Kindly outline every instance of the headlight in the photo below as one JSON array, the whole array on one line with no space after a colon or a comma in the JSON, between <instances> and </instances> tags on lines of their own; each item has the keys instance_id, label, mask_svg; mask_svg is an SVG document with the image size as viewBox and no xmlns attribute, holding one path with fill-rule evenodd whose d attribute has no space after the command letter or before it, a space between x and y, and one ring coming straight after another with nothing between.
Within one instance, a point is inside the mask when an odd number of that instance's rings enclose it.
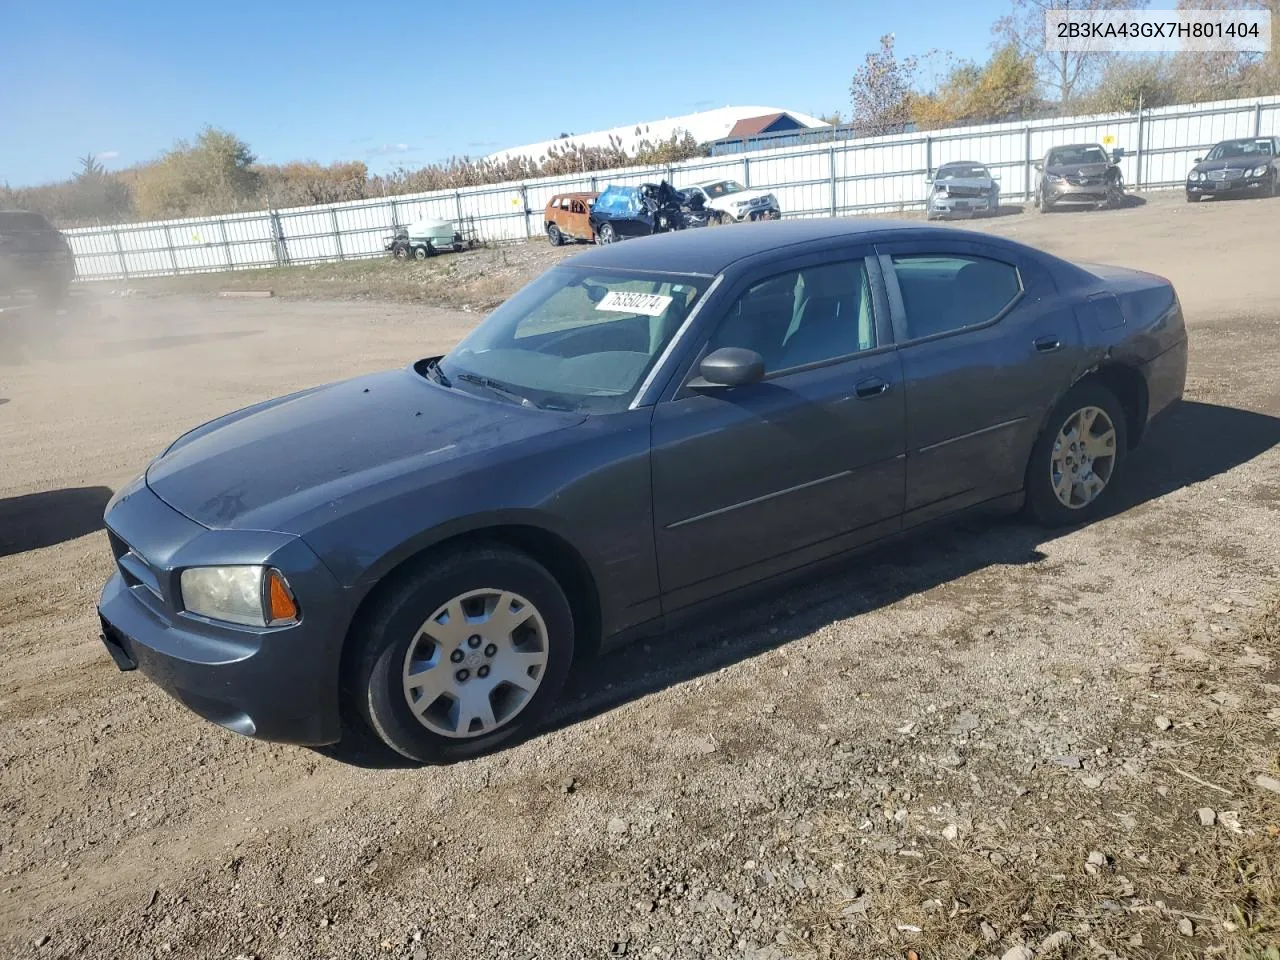
<instances>
[{"instance_id":1,"label":"headlight","mask_svg":"<svg viewBox=\"0 0 1280 960\"><path fill-rule=\"evenodd\" d=\"M1248 176L1256 178L1257 177L1261 177L1266 175L1268 171L1268 166L1264 164L1253 169L1248 172Z\"/></svg>"},{"instance_id":2,"label":"headlight","mask_svg":"<svg viewBox=\"0 0 1280 960\"><path fill-rule=\"evenodd\" d=\"M1050 173L1046 174L1046 178L1049 182L1054 183L1062 182L1064 177Z\"/></svg>"},{"instance_id":3,"label":"headlight","mask_svg":"<svg viewBox=\"0 0 1280 960\"><path fill-rule=\"evenodd\" d=\"M180 581L183 606L187 612L214 620L249 626L267 626L291 623L298 619L298 607L291 590L283 575L272 567L245 566L193 567L182 571Z\"/></svg>"},{"instance_id":4,"label":"headlight","mask_svg":"<svg viewBox=\"0 0 1280 960\"><path fill-rule=\"evenodd\" d=\"M948 189L946 185L942 184L936 184L934 188L935 193L945 197L948 193Z\"/></svg>"}]
</instances>

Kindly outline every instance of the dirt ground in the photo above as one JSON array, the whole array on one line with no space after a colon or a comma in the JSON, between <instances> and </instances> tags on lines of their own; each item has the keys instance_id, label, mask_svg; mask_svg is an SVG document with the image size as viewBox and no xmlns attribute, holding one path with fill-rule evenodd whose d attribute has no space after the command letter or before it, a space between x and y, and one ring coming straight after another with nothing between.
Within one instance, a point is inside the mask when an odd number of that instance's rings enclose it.
<instances>
[{"instance_id":1,"label":"dirt ground","mask_svg":"<svg viewBox=\"0 0 1280 960\"><path fill-rule=\"evenodd\" d=\"M1125 509L1089 527L1052 535L1018 521L971 524L873 554L823 579L583 667L549 732L485 759L443 769L358 766L317 752L245 740L195 718L138 674L119 674L98 641L94 600L112 565L99 519L107 498L177 434L228 409L329 379L400 364L452 344L477 315L402 301L84 297L52 335L7 309L0 351L0 925L0 954L17 957L406 958L785 958L1280 957L1280 677L1280 344L1279 199L1185 206L1177 196L1156 195L1116 212L1006 215L978 226L1073 257L1155 270L1177 284L1192 335L1187 402L1153 429L1130 463ZM529 248L526 273L550 258Z\"/></svg>"}]
</instances>

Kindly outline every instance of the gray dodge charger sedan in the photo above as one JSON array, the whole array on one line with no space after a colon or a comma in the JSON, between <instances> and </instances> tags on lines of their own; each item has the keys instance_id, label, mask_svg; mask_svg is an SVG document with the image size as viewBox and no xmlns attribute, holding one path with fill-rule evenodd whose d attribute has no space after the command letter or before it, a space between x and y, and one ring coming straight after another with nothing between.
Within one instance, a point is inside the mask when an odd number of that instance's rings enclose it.
<instances>
[{"instance_id":1,"label":"gray dodge charger sedan","mask_svg":"<svg viewBox=\"0 0 1280 960\"><path fill-rule=\"evenodd\" d=\"M266 401L209 422L180 437L112 500L104 517L118 568L100 597L102 638L121 669L139 669L201 716L245 735L310 745L334 744L351 723L365 726L405 757L424 762L464 759L529 733L554 703L573 661L623 639L662 629L725 595L863 548L963 510L1020 508L1050 526L1091 520L1107 510L1148 421L1182 396L1188 355L1179 299L1166 279L1122 268L1074 265L1011 241L949 228L838 219L763 224L751 230L687 231L593 249L562 262L506 301L447 355Z\"/></svg>"}]
</instances>

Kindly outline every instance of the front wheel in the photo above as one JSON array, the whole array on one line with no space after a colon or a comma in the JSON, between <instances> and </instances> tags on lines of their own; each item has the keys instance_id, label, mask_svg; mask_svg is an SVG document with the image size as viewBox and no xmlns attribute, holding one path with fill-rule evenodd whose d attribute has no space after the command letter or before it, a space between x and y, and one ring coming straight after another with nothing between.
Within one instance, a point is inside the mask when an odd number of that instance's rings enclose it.
<instances>
[{"instance_id":1,"label":"front wheel","mask_svg":"<svg viewBox=\"0 0 1280 960\"><path fill-rule=\"evenodd\" d=\"M618 237L615 229L611 223L606 222L601 224L597 230L597 241L601 244L609 244L617 241Z\"/></svg>"},{"instance_id":2,"label":"front wheel","mask_svg":"<svg viewBox=\"0 0 1280 960\"><path fill-rule=\"evenodd\" d=\"M1123 204L1124 200L1123 185L1118 178L1109 183L1105 205L1107 209L1119 209Z\"/></svg>"},{"instance_id":3,"label":"front wheel","mask_svg":"<svg viewBox=\"0 0 1280 960\"><path fill-rule=\"evenodd\" d=\"M1027 509L1034 518L1048 526L1061 526L1093 521L1106 511L1113 499L1127 452L1127 425L1123 408L1113 393L1098 382L1083 382L1072 388L1054 410L1032 452L1025 481Z\"/></svg>"},{"instance_id":4,"label":"front wheel","mask_svg":"<svg viewBox=\"0 0 1280 960\"><path fill-rule=\"evenodd\" d=\"M428 246L418 246L414 248L413 253L414 259L421 261L427 259L431 254L431 248Z\"/></svg>"},{"instance_id":5,"label":"front wheel","mask_svg":"<svg viewBox=\"0 0 1280 960\"><path fill-rule=\"evenodd\" d=\"M574 654L574 622L565 594L551 574L528 555L497 544L453 550L427 563L387 592L357 628L348 694L360 716L386 744L405 757L423 764L465 760L530 734L547 715L565 683Z\"/></svg>"},{"instance_id":6,"label":"front wheel","mask_svg":"<svg viewBox=\"0 0 1280 960\"><path fill-rule=\"evenodd\" d=\"M1198 195L1188 193L1186 196L1186 203L1197 203L1200 201L1201 197Z\"/></svg>"},{"instance_id":7,"label":"front wheel","mask_svg":"<svg viewBox=\"0 0 1280 960\"><path fill-rule=\"evenodd\" d=\"M549 243L553 246L561 246L564 242L564 237L557 225L553 223L547 226L546 232Z\"/></svg>"}]
</instances>

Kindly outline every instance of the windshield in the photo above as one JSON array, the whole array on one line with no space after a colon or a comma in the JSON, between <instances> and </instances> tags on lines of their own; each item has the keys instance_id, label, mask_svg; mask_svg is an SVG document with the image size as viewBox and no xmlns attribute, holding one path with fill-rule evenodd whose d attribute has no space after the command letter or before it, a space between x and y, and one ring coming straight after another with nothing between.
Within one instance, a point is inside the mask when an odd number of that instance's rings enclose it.
<instances>
[{"instance_id":1,"label":"windshield","mask_svg":"<svg viewBox=\"0 0 1280 960\"><path fill-rule=\"evenodd\" d=\"M703 189L710 198L718 198L730 194L743 191L745 188L737 182L732 180L726 180L704 186Z\"/></svg>"},{"instance_id":2,"label":"windshield","mask_svg":"<svg viewBox=\"0 0 1280 960\"><path fill-rule=\"evenodd\" d=\"M711 281L707 276L657 274L561 266L548 271L507 300L440 362L440 369L456 388L505 394L509 398L547 408L600 413L626 409L649 371Z\"/></svg>"},{"instance_id":3,"label":"windshield","mask_svg":"<svg viewBox=\"0 0 1280 960\"><path fill-rule=\"evenodd\" d=\"M990 174L985 166L978 164L958 163L941 166L936 172L935 179L942 180L972 178L989 178Z\"/></svg>"},{"instance_id":4,"label":"windshield","mask_svg":"<svg viewBox=\"0 0 1280 960\"><path fill-rule=\"evenodd\" d=\"M1268 139L1243 139L1225 141L1218 144L1207 155L1206 160L1220 160L1229 158L1250 156L1267 157L1271 156L1273 152L1272 142Z\"/></svg>"},{"instance_id":5,"label":"windshield","mask_svg":"<svg viewBox=\"0 0 1280 960\"><path fill-rule=\"evenodd\" d=\"M641 206L638 187L608 186L599 196L593 204L593 210L602 213L612 216L631 216L639 212Z\"/></svg>"},{"instance_id":6,"label":"windshield","mask_svg":"<svg viewBox=\"0 0 1280 960\"><path fill-rule=\"evenodd\" d=\"M1108 156L1099 146L1068 146L1054 149L1050 151L1046 160L1046 165L1050 166L1065 165L1078 165L1110 162Z\"/></svg>"}]
</instances>

